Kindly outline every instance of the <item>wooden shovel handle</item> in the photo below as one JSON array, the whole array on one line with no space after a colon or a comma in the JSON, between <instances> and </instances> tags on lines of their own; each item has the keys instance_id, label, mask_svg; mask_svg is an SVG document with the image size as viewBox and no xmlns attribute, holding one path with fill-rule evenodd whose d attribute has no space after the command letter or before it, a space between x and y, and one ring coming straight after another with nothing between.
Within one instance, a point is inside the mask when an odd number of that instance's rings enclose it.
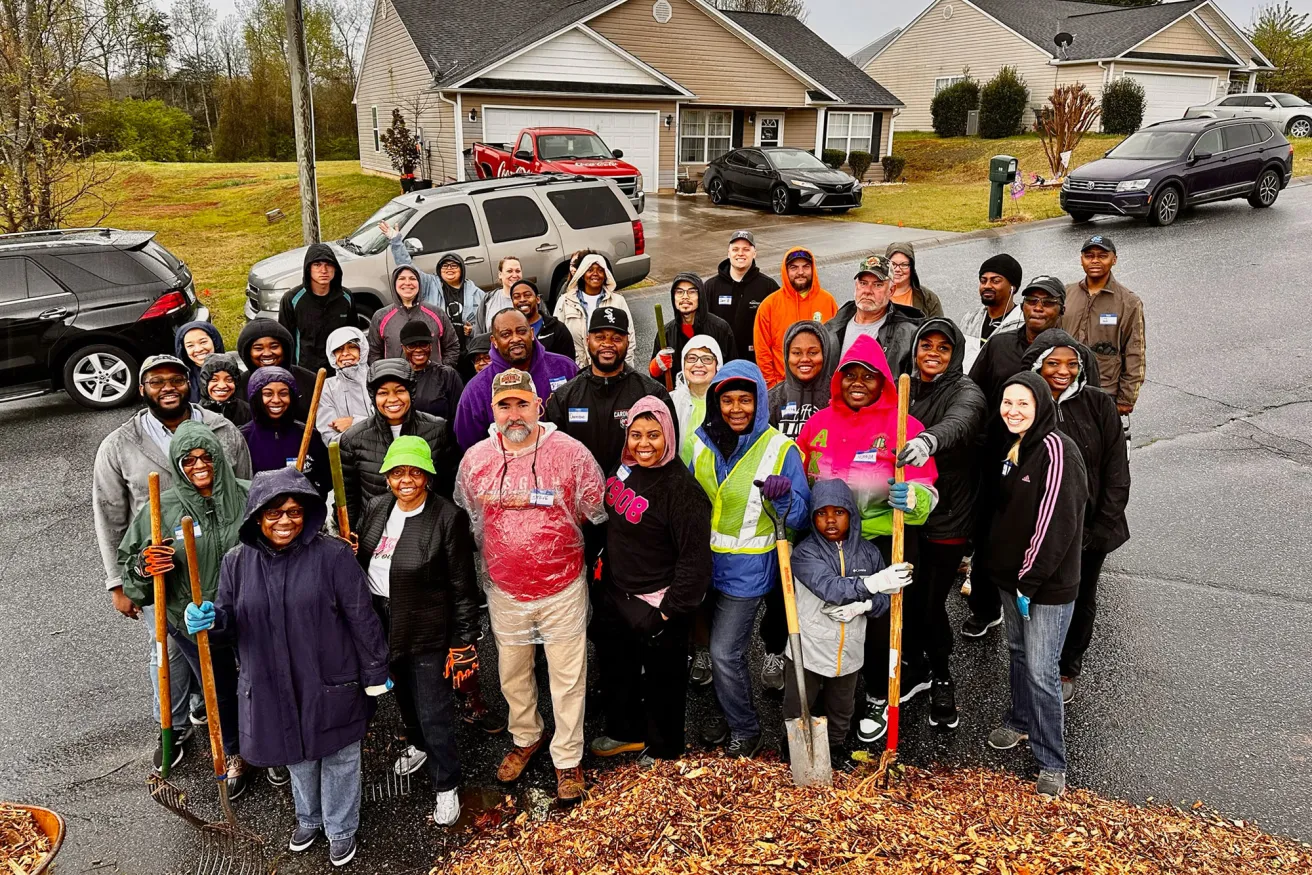
<instances>
[{"instance_id":1,"label":"wooden shovel handle","mask_svg":"<svg viewBox=\"0 0 1312 875\"><path fill-rule=\"evenodd\" d=\"M198 649L204 700L206 707L209 736L215 779L226 779L227 765L222 743L222 732L215 685L208 631L197 632L196 639ZM192 602L198 606L203 602L193 522L191 516L186 516L181 521L189 575Z\"/></svg>"},{"instance_id":2,"label":"wooden shovel handle","mask_svg":"<svg viewBox=\"0 0 1312 875\"><path fill-rule=\"evenodd\" d=\"M890 672L888 698L889 706L888 729L886 746L888 751L896 751L898 740L898 707L900 699L901 659L903 620L903 592L900 590L890 596L890 639L889 648ZM898 381L897 440L896 453L900 454L906 445L910 382L910 375L903 374ZM905 549L905 522L903 510L893 509L891 563L896 564L904 561ZM895 483L905 483L905 468L895 464Z\"/></svg>"},{"instance_id":3,"label":"wooden shovel handle","mask_svg":"<svg viewBox=\"0 0 1312 875\"><path fill-rule=\"evenodd\" d=\"M160 728L166 732L172 731L172 709L167 637L167 584L164 574L154 574L153 581L155 632L158 666L160 714ZM160 474L152 471L148 476L148 486L152 543L157 546L164 542L160 494Z\"/></svg>"},{"instance_id":4,"label":"wooden shovel handle","mask_svg":"<svg viewBox=\"0 0 1312 875\"><path fill-rule=\"evenodd\" d=\"M305 423L305 428L296 461L296 471L303 471L311 440L315 427L317 412L327 375L326 369L322 368L317 373L315 385Z\"/></svg>"}]
</instances>

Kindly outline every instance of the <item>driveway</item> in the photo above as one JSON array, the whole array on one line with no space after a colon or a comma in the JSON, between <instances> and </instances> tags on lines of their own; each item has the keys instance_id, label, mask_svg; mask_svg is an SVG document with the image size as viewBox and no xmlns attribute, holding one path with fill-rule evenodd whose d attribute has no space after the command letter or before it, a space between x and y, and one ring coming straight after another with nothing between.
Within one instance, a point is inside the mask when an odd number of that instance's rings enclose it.
<instances>
[{"instance_id":1,"label":"driveway","mask_svg":"<svg viewBox=\"0 0 1312 875\"><path fill-rule=\"evenodd\" d=\"M786 251L795 245L810 247L821 264L841 260L854 260L872 250L883 250L889 243L897 240L917 242L940 241L959 236L951 232L837 220L818 214L775 215L764 209L713 205L704 194L693 196L649 195L641 217L646 235L646 248L652 259L649 280L666 284L682 271L695 270L705 276L712 274L726 255L729 236L738 229L751 229L757 241L759 266L770 272L776 272Z\"/></svg>"}]
</instances>

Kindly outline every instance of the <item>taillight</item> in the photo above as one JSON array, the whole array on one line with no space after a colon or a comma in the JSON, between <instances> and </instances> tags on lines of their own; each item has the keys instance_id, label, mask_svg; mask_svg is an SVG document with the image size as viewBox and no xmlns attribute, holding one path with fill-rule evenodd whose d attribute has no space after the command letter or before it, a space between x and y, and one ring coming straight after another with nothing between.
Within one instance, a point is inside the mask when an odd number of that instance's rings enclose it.
<instances>
[{"instance_id":1,"label":"taillight","mask_svg":"<svg viewBox=\"0 0 1312 875\"><path fill-rule=\"evenodd\" d=\"M635 255L641 255L645 254L645 232L641 220L636 220L632 222Z\"/></svg>"},{"instance_id":2,"label":"taillight","mask_svg":"<svg viewBox=\"0 0 1312 875\"><path fill-rule=\"evenodd\" d=\"M147 319L165 316L187 307L188 302L184 293L178 289L166 293L159 298L139 317L139 321Z\"/></svg>"}]
</instances>

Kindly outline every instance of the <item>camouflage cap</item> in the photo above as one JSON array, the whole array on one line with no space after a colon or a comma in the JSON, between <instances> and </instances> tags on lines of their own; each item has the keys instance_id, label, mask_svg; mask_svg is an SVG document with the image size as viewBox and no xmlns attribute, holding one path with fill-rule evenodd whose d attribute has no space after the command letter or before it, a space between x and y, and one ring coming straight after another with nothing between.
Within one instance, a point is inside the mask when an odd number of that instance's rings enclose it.
<instances>
[{"instance_id":1,"label":"camouflage cap","mask_svg":"<svg viewBox=\"0 0 1312 875\"><path fill-rule=\"evenodd\" d=\"M857 278L866 273L874 274L880 281L888 281L891 271L891 263L887 257L880 255L872 255L859 262L855 276Z\"/></svg>"}]
</instances>

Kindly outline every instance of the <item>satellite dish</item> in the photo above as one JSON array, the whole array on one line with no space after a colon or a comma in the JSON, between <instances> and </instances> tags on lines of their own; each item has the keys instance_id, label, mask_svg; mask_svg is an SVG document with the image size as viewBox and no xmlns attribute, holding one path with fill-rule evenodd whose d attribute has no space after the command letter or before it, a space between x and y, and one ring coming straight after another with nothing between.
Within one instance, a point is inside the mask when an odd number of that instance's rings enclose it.
<instances>
[{"instance_id":1,"label":"satellite dish","mask_svg":"<svg viewBox=\"0 0 1312 875\"><path fill-rule=\"evenodd\" d=\"M1060 32L1054 36L1054 43L1060 48L1065 48L1069 46L1073 43L1073 35L1067 32Z\"/></svg>"}]
</instances>

